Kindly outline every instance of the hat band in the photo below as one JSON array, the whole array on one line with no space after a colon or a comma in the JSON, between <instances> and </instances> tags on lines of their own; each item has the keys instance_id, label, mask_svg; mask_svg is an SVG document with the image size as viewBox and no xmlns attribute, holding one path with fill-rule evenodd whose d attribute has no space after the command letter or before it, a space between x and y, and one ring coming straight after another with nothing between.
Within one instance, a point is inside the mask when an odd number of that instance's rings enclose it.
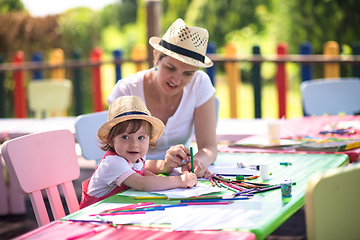
<instances>
[{"instance_id":1,"label":"hat band","mask_svg":"<svg viewBox=\"0 0 360 240\"><path fill-rule=\"evenodd\" d=\"M131 115L147 115L147 116L149 115L143 112L135 111L129 111L131 112L126 112L121 114L114 117L114 119L119 117Z\"/></svg>"},{"instance_id":2,"label":"hat band","mask_svg":"<svg viewBox=\"0 0 360 240\"><path fill-rule=\"evenodd\" d=\"M205 62L205 57L202 55L193 51L180 47L165 41L162 38L159 44L160 45L167 49L179 54L192 58L199 61L203 63Z\"/></svg>"}]
</instances>

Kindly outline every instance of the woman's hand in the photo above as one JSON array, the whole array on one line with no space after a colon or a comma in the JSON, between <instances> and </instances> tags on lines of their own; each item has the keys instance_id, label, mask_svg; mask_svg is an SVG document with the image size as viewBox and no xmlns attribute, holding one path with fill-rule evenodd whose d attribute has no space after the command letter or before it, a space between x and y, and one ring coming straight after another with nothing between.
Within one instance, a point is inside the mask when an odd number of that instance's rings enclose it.
<instances>
[{"instance_id":1,"label":"woman's hand","mask_svg":"<svg viewBox=\"0 0 360 240\"><path fill-rule=\"evenodd\" d=\"M180 143L179 145L171 146L167 151L165 157L164 168L165 172L169 172L168 173L172 172L175 168L180 167L189 162L190 160L190 150Z\"/></svg>"},{"instance_id":2,"label":"woman's hand","mask_svg":"<svg viewBox=\"0 0 360 240\"><path fill-rule=\"evenodd\" d=\"M207 169L203 163L198 161L198 160L195 159L193 160L194 164L194 173L195 173L197 177L202 178L210 178L211 174L211 172ZM182 171L183 173L188 172L192 172L191 165L191 163L187 163L182 166Z\"/></svg>"}]
</instances>

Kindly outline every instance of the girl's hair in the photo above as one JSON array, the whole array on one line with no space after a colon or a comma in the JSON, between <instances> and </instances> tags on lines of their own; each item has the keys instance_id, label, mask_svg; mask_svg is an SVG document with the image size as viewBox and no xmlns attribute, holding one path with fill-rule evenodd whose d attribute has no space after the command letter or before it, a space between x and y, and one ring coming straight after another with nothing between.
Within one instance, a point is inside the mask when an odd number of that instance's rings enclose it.
<instances>
[{"instance_id":1,"label":"girl's hair","mask_svg":"<svg viewBox=\"0 0 360 240\"><path fill-rule=\"evenodd\" d=\"M112 128L109 132L106 142L100 140L99 145L100 148L104 151L115 151L113 147L110 145L113 145L114 138L119 135L123 133L130 127L130 132L128 133L135 133L143 126L145 129L146 134L151 138L153 131L153 127L148 121L140 119L131 119L133 120L129 120L122 122L121 122L112 127ZM149 149L154 151L157 147L157 142L154 142L150 141L149 144Z\"/></svg>"}]
</instances>

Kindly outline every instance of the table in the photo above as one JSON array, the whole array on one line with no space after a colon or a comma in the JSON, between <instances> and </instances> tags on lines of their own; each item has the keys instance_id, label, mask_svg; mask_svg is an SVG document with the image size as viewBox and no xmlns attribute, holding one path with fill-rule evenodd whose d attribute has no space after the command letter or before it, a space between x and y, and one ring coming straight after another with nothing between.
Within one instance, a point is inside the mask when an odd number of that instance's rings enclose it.
<instances>
[{"instance_id":1,"label":"table","mask_svg":"<svg viewBox=\"0 0 360 240\"><path fill-rule=\"evenodd\" d=\"M294 135L313 136L319 138L331 138L329 137L341 138L360 139L360 115L352 116L351 114L346 116L328 116L306 117L290 119L283 122L281 132L281 137L284 138ZM248 152L267 153L296 153L305 154L310 153L314 154L315 152L296 151L293 149L281 150L267 149L239 147L231 147L226 146L219 148L219 152L223 152L244 153ZM352 123L356 125L357 129L356 134L346 135L331 134L323 135L318 133L323 130L328 128L332 124L336 125L340 123ZM342 152L338 152L334 154L347 154L351 163L360 160L360 148L356 148ZM267 139L267 132L258 134L246 137L244 138L241 134L239 137L238 142L251 140L252 139L256 140L259 139ZM266 127L266 121L263 121L258 124L265 124ZM317 152L323 154L327 152ZM237 124L241 124L240 120Z\"/></svg>"},{"instance_id":2,"label":"table","mask_svg":"<svg viewBox=\"0 0 360 240\"><path fill-rule=\"evenodd\" d=\"M240 226L236 228L226 229L221 229L224 231L208 231L216 235L209 235L214 237L219 234L228 239L256 239L264 239L275 230L292 215L304 205L305 201L305 191L306 185L310 177L315 173L323 172L329 169L336 168L345 165L349 162L347 154L309 154L305 155L297 154L270 154L264 153L260 154L252 153L237 154L229 153L219 153L215 165L229 166L236 165L237 162L252 163L257 163L266 161L270 163L270 169L272 173L272 179L266 182L273 184L278 183L282 180L287 179L291 179L296 182L292 192L292 198L285 200L281 197L280 189L270 191L257 194L251 200L235 201L232 205L236 208L244 211L251 221L249 226ZM75 225L70 221L81 218L81 214L98 213L100 208L105 204L118 203L132 203L144 201L145 200L135 200L130 197L120 196L116 194L104 200L100 203L89 206L62 219L66 222L54 223L41 231L28 233L34 238L42 236L49 239L56 233L56 238L69 237L70 233L75 234L75 232L68 231ZM196 237L192 234L207 234L208 230L204 231L181 231L180 233L176 231L166 232L170 236L174 238L182 232L186 235ZM160 200L150 200L157 204L172 203L178 203L178 201ZM294 164L290 166L283 166L278 163L284 161L290 161ZM145 234L149 231L155 231L148 228L139 228L139 231ZM91 237L101 236L104 232L88 236ZM230 219L223 219L229 224L233 224ZM169 229L165 228L158 231L169 231ZM136 236L134 232L130 231L129 234ZM92 226L84 223L82 225ZM122 233L127 235L127 232ZM121 229L124 229L122 225ZM171 239L170 237L165 239Z\"/></svg>"},{"instance_id":3,"label":"table","mask_svg":"<svg viewBox=\"0 0 360 240\"><path fill-rule=\"evenodd\" d=\"M139 239L144 240L148 239L179 240L191 240L195 239L218 240L256 240L255 234L248 232L232 232L210 231L182 231L174 232L167 229L161 228L131 226L121 225L123 226L112 227L108 227L103 231L97 233L93 233L77 239L94 239L119 240L117 239L126 240L130 240ZM59 240L66 239L85 232L91 231L97 225L89 224L85 224L76 222L64 221L53 221L48 224L24 234L15 239L17 240L24 239L42 239L46 240L51 239L55 239Z\"/></svg>"},{"instance_id":4,"label":"table","mask_svg":"<svg viewBox=\"0 0 360 240\"><path fill-rule=\"evenodd\" d=\"M217 127L216 132L218 141L235 141L254 135L264 134L267 133L267 120L263 119L219 119L217 123Z\"/></svg>"},{"instance_id":5,"label":"table","mask_svg":"<svg viewBox=\"0 0 360 240\"><path fill-rule=\"evenodd\" d=\"M76 117L55 117L51 118L40 119L34 118L0 118L0 141L3 141L5 139L10 138L10 139L14 138L33 133L40 132L55 130L63 129L67 129L74 133L75 133L75 129L74 125Z\"/></svg>"}]
</instances>

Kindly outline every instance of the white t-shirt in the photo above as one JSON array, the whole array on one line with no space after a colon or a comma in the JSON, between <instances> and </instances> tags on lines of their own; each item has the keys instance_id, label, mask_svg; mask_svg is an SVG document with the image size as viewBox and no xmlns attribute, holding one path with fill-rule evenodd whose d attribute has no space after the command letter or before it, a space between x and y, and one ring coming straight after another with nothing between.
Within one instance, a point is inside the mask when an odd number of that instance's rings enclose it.
<instances>
[{"instance_id":1,"label":"white t-shirt","mask_svg":"<svg viewBox=\"0 0 360 240\"><path fill-rule=\"evenodd\" d=\"M109 155L102 160L90 180L87 193L91 196L97 197L101 197L111 192L116 186L120 186L125 179L134 173L136 173L133 168L137 170L141 171L145 163L139 159L137 163L132 163L117 155ZM145 160L145 156L143 159Z\"/></svg>"},{"instance_id":2,"label":"white t-shirt","mask_svg":"<svg viewBox=\"0 0 360 240\"><path fill-rule=\"evenodd\" d=\"M184 87L182 99L174 115L169 118L165 126L164 134L159 138L157 143L158 147L156 150L150 150L147 154L147 159L152 159L157 160L164 159L166 152L172 145L183 144L188 148L190 145L190 138L192 133L194 112L196 108L208 101L215 93L215 89L212 85L210 78L205 72L198 70L194 75L190 83ZM108 97L107 100L109 104L119 97L127 95L138 96L145 102L143 81L146 73L153 69L141 71L124 79L119 80Z\"/></svg>"}]
</instances>

